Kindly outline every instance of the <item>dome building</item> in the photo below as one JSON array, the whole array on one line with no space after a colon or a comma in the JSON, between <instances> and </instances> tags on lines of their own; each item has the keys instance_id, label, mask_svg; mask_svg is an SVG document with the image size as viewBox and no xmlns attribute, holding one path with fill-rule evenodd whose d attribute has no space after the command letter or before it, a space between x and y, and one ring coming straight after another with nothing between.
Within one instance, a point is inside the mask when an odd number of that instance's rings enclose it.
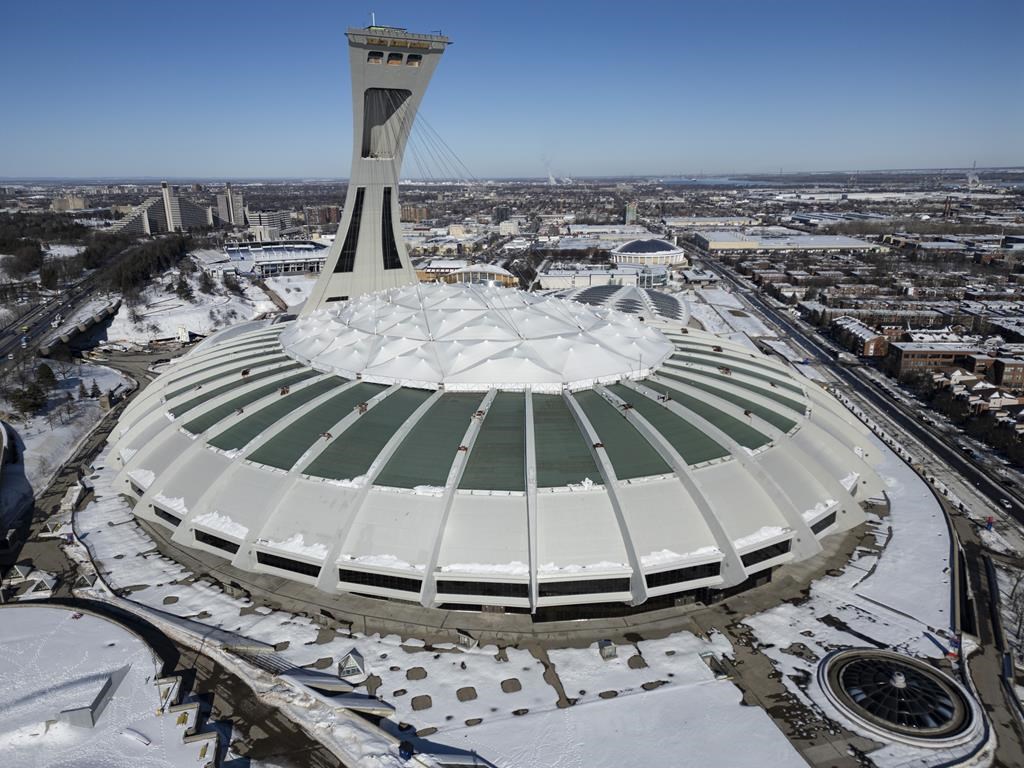
<instances>
[{"instance_id":1,"label":"dome building","mask_svg":"<svg viewBox=\"0 0 1024 768\"><path fill-rule=\"evenodd\" d=\"M708 601L727 589L764 582L774 567L818 553L820 538L862 522L861 501L880 494L882 486L861 448L869 443L863 428L822 389L794 377L782 364L732 342L664 320L643 323L634 315L492 286L435 284L411 286L367 295L291 322L250 330L241 328L207 340L148 387L121 417L112 460L119 464L122 489L134 502L136 516L178 545L222 557L237 569L286 577L335 595L347 593L474 610L487 606L559 616L598 616L669 605L680 599Z\"/></svg>"},{"instance_id":2,"label":"dome building","mask_svg":"<svg viewBox=\"0 0 1024 768\"><path fill-rule=\"evenodd\" d=\"M165 550L199 553L231 567L231 579L265 575L296 583L331 606L351 595L449 610L529 613L537 620L615 616L716 598L769 581L775 569L821 552L821 539L863 522L862 502L882 495L865 428L829 394L779 361L692 327L683 303L651 290L609 296L582 293L573 300L477 282L419 284L394 229L397 195L387 181L402 159L383 150L354 162L347 209L318 283L298 320L241 325L214 335L175 362L126 407L113 434L109 462L118 468L117 485ZM420 95L447 39L375 27L349 32L356 116L355 153L360 155L364 127L383 142L400 134L376 129ZM382 86L414 94L377 103Z\"/></svg>"},{"instance_id":3,"label":"dome building","mask_svg":"<svg viewBox=\"0 0 1024 768\"><path fill-rule=\"evenodd\" d=\"M653 239L638 239L627 242L611 250L610 255L613 262L617 264L629 264L647 266L687 266L689 262L683 249L664 240L651 238Z\"/></svg>"}]
</instances>

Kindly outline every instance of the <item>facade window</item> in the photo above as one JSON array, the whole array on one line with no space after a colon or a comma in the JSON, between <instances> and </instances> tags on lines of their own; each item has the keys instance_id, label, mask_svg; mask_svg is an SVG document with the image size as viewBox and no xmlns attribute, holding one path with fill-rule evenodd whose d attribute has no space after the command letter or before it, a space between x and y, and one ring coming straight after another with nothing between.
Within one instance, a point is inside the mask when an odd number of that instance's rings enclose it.
<instances>
[{"instance_id":1,"label":"facade window","mask_svg":"<svg viewBox=\"0 0 1024 768\"><path fill-rule=\"evenodd\" d=\"M788 538L787 540L770 545L743 555L741 559L744 566L751 566L779 556L790 551L792 541Z\"/></svg>"},{"instance_id":2,"label":"facade window","mask_svg":"<svg viewBox=\"0 0 1024 768\"><path fill-rule=\"evenodd\" d=\"M334 273L352 272L354 268L354 262L356 250L358 243L365 192L365 187L357 187L352 213L348 229Z\"/></svg>"},{"instance_id":3,"label":"facade window","mask_svg":"<svg viewBox=\"0 0 1024 768\"><path fill-rule=\"evenodd\" d=\"M520 583L475 582L438 580L437 589L440 594L448 594L475 595L494 597L525 598L529 597L528 584Z\"/></svg>"},{"instance_id":4,"label":"facade window","mask_svg":"<svg viewBox=\"0 0 1024 768\"><path fill-rule=\"evenodd\" d=\"M705 578L716 576L720 574L721 568L721 562L714 562L704 564L665 571L645 575L646 587L653 588Z\"/></svg>"},{"instance_id":5,"label":"facade window","mask_svg":"<svg viewBox=\"0 0 1024 768\"><path fill-rule=\"evenodd\" d=\"M369 51L367 57L367 62L373 64L379 64L383 62L384 56L383 51Z\"/></svg>"},{"instance_id":6,"label":"facade window","mask_svg":"<svg viewBox=\"0 0 1024 768\"><path fill-rule=\"evenodd\" d=\"M406 59L406 63L408 66L419 67L423 57L419 54L409 54Z\"/></svg>"},{"instance_id":7,"label":"facade window","mask_svg":"<svg viewBox=\"0 0 1024 768\"><path fill-rule=\"evenodd\" d=\"M392 226L392 187L385 187L383 191L382 224L381 240L383 265L385 270L401 269L401 262Z\"/></svg>"},{"instance_id":8,"label":"facade window","mask_svg":"<svg viewBox=\"0 0 1024 768\"><path fill-rule=\"evenodd\" d=\"M539 597L556 597L586 594L622 592L630 592L630 578L606 578L589 580L552 582L539 582Z\"/></svg>"},{"instance_id":9,"label":"facade window","mask_svg":"<svg viewBox=\"0 0 1024 768\"><path fill-rule=\"evenodd\" d=\"M349 296L334 296L326 299L327 304L328 303L348 300Z\"/></svg>"},{"instance_id":10,"label":"facade window","mask_svg":"<svg viewBox=\"0 0 1024 768\"><path fill-rule=\"evenodd\" d=\"M261 564L315 578L319 576L321 569L319 565L312 564L283 557L261 551L257 551L257 562Z\"/></svg>"},{"instance_id":11,"label":"facade window","mask_svg":"<svg viewBox=\"0 0 1024 768\"><path fill-rule=\"evenodd\" d=\"M403 61L403 55L399 53L389 53L387 59L387 64L393 66L401 65Z\"/></svg>"},{"instance_id":12,"label":"facade window","mask_svg":"<svg viewBox=\"0 0 1024 768\"><path fill-rule=\"evenodd\" d=\"M239 544L197 529L193 531L196 541L206 544L209 546L223 550L233 554L237 553L240 545Z\"/></svg>"},{"instance_id":13,"label":"facade window","mask_svg":"<svg viewBox=\"0 0 1024 768\"><path fill-rule=\"evenodd\" d=\"M346 583L411 592L419 592L421 587L421 580L353 570L339 568L339 580Z\"/></svg>"},{"instance_id":14,"label":"facade window","mask_svg":"<svg viewBox=\"0 0 1024 768\"><path fill-rule=\"evenodd\" d=\"M813 533L818 534L832 525L836 522L836 512L832 512L813 524L811 527Z\"/></svg>"},{"instance_id":15,"label":"facade window","mask_svg":"<svg viewBox=\"0 0 1024 768\"><path fill-rule=\"evenodd\" d=\"M181 520L180 518L154 505L154 514L158 517L171 525L176 527L180 524Z\"/></svg>"}]
</instances>

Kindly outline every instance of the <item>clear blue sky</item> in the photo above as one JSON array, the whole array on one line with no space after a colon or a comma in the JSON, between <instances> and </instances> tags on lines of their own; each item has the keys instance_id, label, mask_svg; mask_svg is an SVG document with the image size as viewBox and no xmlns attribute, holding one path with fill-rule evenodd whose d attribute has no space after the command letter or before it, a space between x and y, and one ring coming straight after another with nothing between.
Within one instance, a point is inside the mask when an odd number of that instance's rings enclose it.
<instances>
[{"instance_id":1,"label":"clear blue sky","mask_svg":"<svg viewBox=\"0 0 1024 768\"><path fill-rule=\"evenodd\" d=\"M926 0L667 2L456 2L273 2L258 0L91 2L5 2L0 30L0 176L343 177L348 173L351 133L345 27L366 25L373 9L379 23L421 31L441 30L453 39L436 72L421 112L476 176L564 176L933 167L1024 165L1023 0Z\"/></svg>"}]
</instances>

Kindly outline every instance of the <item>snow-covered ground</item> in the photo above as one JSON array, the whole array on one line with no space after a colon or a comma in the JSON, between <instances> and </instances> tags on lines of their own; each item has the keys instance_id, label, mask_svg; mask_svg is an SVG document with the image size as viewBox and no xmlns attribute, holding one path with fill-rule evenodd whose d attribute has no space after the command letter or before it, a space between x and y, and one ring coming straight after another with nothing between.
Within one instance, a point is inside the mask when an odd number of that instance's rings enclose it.
<instances>
[{"instance_id":1,"label":"snow-covered ground","mask_svg":"<svg viewBox=\"0 0 1024 768\"><path fill-rule=\"evenodd\" d=\"M181 327L191 333L204 336L230 325L252 319L260 314L279 311L263 291L251 285L243 278L238 278L244 289L242 297L227 291L217 277L213 277L216 288L213 295L199 292L199 272L188 275L187 279L192 288L193 300L179 298L174 289L177 279L177 270L172 270L162 275L143 291L139 303L134 309L138 316L136 321L132 320L133 309L124 302L107 331L108 342L144 345L155 339L175 338Z\"/></svg>"},{"instance_id":2,"label":"snow-covered ground","mask_svg":"<svg viewBox=\"0 0 1024 768\"><path fill-rule=\"evenodd\" d=\"M44 411L22 422L12 421L11 425L23 445L19 463L4 468L4 481L0 486L0 522L18 510L27 496L40 493L76 446L99 421L104 413L98 401L89 398L79 399L79 384L90 390L94 379L101 391L125 389L130 384L119 372L103 366L87 364L65 366L53 360L38 360L51 366L57 378L57 386ZM65 405L69 393L76 399L68 416ZM10 411L9 404L0 399L0 409ZM26 479L29 487L20 481L22 476ZM67 377L61 376L66 367Z\"/></svg>"},{"instance_id":3,"label":"snow-covered ground","mask_svg":"<svg viewBox=\"0 0 1024 768\"><path fill-rule=\"evenodd\" d=\"M940 658L953 648L951 628L950 541L944 513L925 482L874 435L865 450L882 459L877 471L886 484L891 507L888 517L868 522L881 552L858 549L849 564L837 575L828 575L812 583L808 598L799 604L786 603L744 620L764 646L760 649L783 673L782 681L799 700L844 722L831 706L814 678L818 660L837 647L864 646L866 637L885 647L914 656ZM911 748L892 744L869 755L878 766L901 765L917 753Z\"/></svg>"},{"instance_id":4,"label":"snow-covered ground","mask_svg":"<svg viewBox=\"0 0 1024 768\"><path fill-rule=\"evenodd\" d=\"M367 671L381 680L375 694L396 710L383 724L396 741L412 733L397 729L404 722L414 730L437 729L428 740L476 752L504 768L665 764L666 755L693 754L706 764L740 766L769 764L783 766L803 765L798 755L762 709L740 706L741 694L730 681L718 681L699 655L729 653L731 648L721 635L705 639L683 631L661 640L622 645L617 659L602 661L596 647L553 651L548 655L567 695L580 703L559 709L557 690L544 679L545 665L528 650L482 646L469 650L447 644L426 649L420 639L340 633L325 640L311 620L230 597L205 580L191 581L186 568L157 554L152 541L135 522L127 503L112 491L113 469L99 469L93 480L98 499L78 514L76 528L111 588L132 587L131 600L169 615L193 620L272 645L287 643L279 655L296 666L323 665L328 675L353 647L361 653ZM393 744L383 756L372 731L353 732L352 721L296 689L273 688L276 702L340 754L362 753L372 741L377 766L400 765ZM738 731L749 735L741 745L734 737Z\"/></svg>"},{"instance_id":5,"label":"snow-covered ground","mask_svg":"<svg viewBox=\"0 0 1024 768\"><path fill-rule=\"evenodd\" d=\"M317 280L317 275L282 275L275 277L268 278L264 281L268 288L272 290L288 305L289 309L298 309L308 298Z\"/></svg>"},{"instance_id":6,"label":"snow-covered ground","mask_svg":"<svg viewBox=\"0 0 1024 768\"><path fill-rule=\"evenodd\" d=\"M0 608L0 765L23 768L69 765L85 768L117 768L144 765L156 768L181 768L198 765L201 744L185 744L185 725L167 711L156 682L161 670L160 662L142 640L122 627L90 614L75 613L69 608L35 605L14 605ZM92 727L75 726L61 720L52 724L62 711L90 706L107 680L120 678L113 695Z\"/></svg>"}]
</instances>

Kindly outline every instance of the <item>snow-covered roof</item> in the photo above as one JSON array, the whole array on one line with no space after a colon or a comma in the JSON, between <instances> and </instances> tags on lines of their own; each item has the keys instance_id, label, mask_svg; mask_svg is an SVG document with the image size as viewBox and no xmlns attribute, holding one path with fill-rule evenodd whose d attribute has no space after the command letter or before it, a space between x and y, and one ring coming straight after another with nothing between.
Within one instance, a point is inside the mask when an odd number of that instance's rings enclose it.
<instances>
[{"instance_id":1,"label":"snow-covered roof","mask_svg":"<svg viewBox=\"0 0 1024 768\"><path fill-rule=\"evenodd\" d=\"M362 296L333 308L326 308L299 319L281 336L284 352L318 370L364 381L452 391L486 391L493 388L557 392L645 376L672 353L672 344L661 333L634 316L507 288L462 283L456 284L418 284Z\"/></svg>"}]
</instances>

